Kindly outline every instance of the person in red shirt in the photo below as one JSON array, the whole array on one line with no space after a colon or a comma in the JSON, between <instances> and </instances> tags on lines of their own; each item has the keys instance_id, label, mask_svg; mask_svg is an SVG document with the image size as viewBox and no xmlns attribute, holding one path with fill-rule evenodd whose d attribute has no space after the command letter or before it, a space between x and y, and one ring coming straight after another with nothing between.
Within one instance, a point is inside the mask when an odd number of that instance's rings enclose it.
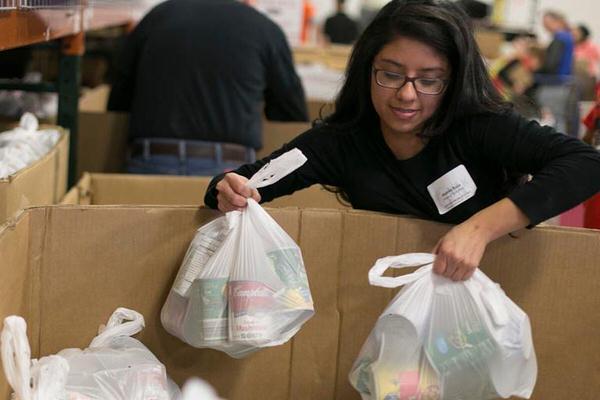
<instances>
[{"instance_id":1,"label":"person in red shirt","mask_svg":"<svg viewBox=\"0 0 600 400\"><path fill-rule=\"evenodd\" d=\"M582 121L587 130L583 138L583 141L593 146L598 147L600 146L600 84L596 84L596 103L594 106Z\"/></svg>"},{"instance_id":2,"label":"person in red shirt","mask_svg":"<svg viewBox=\"0 0 600 400\"><path fill-rule=\"evenodd\" d=\"M597 148L600 148L600 83L596 87L596 103L583 120L583 123L587 129L583 139L587 143ZM596 229L600 229L600 194L597 194L584 203L584 227Z\"/></svg>"},{"instance_id":3,"label":"person in red shirt","mask_svg":"<svg viewBox=\"0 0 600 400\"><path fill-rule=\"evenodd\" d=\"M590 77L597 78L600 73L600 48L590 40L590 31L585 25L581 24L573 29L573 34L576 44L574 51L576 61L583 61L586 63L587 71Z\"/></svg>"}]
</instances>

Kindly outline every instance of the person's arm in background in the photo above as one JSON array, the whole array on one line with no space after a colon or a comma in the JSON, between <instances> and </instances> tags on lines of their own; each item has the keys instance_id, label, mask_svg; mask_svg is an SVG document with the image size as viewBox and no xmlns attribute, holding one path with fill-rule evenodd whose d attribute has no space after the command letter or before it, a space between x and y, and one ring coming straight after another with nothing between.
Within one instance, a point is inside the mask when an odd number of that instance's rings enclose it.
<instances>
[{"instance_id":1,"label":"person's arm in background","mask_svg":"<svg viewBox=\"0 0 600 400\"><path fill-rule=\"evenodd\" d=\"M544 57L544 61L541 67L535 72L543 74L558 74L561 60L565 49L565 45L561 40L554 39L550 44L547 49Z\"/></svg>"},{"instance_id":2,"label":"person's arm in background","mask_svg":"<svg viewBox=\"0 0 600 400\"><path fill-rule=\"evenodd\" d=\"M266 60L266 80L267 86L264 93L265 99L265 115L267 119L275 121L308 121L308 110L303 88L300 79L295 70L292 54L285 37L282 31L278 28L273 30L269 39Z\"/></svg>"},{"instance_id":3,"label":"person's arm in background","mask_svg":"<svg viewBox=\"0 0 600 400\"><path fill-rule=\"evenodd\" d=\"M527 226L535 225L575 206L600 191L600 153L577 139L555 132L552 128L540 126L515 115L504 118L491 120L487 128L483 126L472 127L467 136L471 154L478 153L489 161L503 166L507 169L531 173L533 177L531 181L517 187L505 198L482 210L452 229L440 239L434 250L437 255L433 268L435 272L455 280L468 279L479 265L488 244L495 239Z\"/></svg>"}]
</instances>

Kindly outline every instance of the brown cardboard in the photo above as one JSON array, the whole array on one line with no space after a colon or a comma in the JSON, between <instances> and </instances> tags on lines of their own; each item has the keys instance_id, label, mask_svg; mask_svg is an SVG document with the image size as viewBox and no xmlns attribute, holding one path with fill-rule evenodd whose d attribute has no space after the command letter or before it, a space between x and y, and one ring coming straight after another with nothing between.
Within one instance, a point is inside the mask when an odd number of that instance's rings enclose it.
<instances>
[{"instance_id":1,"label":"brown cardboard","mask_svg":"<svg viewBox=\"0 0 600 400\"><path fill-rule=\"evenodd\" d=\"M107 104L110 92L110 86L106 84L103 84L93 88L83 88L81 95L79 99L79 112L96 113L101 113L106 112Z\"/></svg>"},{"instance_id":2,"label":"brown cardboard","mask_svg":"<svg viewBox=\"0 0 600 400\"><path fill-rule=\"evenodd\" d=\"M101 113L97 112L79 112L79 125L77 153L78 157L77 162L77 176L80 177L85 171L96 172L121 172L125 165L127 146L128 118L127 114L112 112Z\"/></svg>"},{"instance_id":3,"label":"brown cardboard","mask_svg":"<svg viewBox=\"0 0 600 400\"><path fill-rule=\"evenodd\" d=\"M346 45L330 45L325 47L309 46L301 46L293 49L293 56L295 64L322 64L330 68L343 71L346 67L353 47Z\"/></svg>"},{"instance_id":4,"label":"brown cardboard","mask_svg":"<svg viewBox=\"0 0 600 400\"><path fill-rule=\"evenodd\" d=\"M481 53L485 58L490 59L495 59L499 57L500 53L501 47L504 41L504 37L503 33L489 30L479 29L474 32L475 39L477 43Z\"/></svg>"},{"instance_id":5,"label":"brown cardboard","mask_svg":"<svg viewBox=\"0 0 600 400\"><path fill-rule=\"evenodd\" d=\"M263 158L269 155L274 151L280 149L284 144L288 143L297 136L311 128L311 124L307 122L285 122L263 121L263 147L256 152L257 159Z\"/></svg>"},{"instance_id":6,"label":"brown cardboard","mask_svg":"<svg viewBox=\"0 0 600 400\"><path fill-rule=\"evenodd\" d=\"M42 126L42 128L51 128L61 131L61 137L55 146L43 157L31 165L6 178L0 179L0 224L4 223L19 210L29 206L57 204L63 197L67 188L67 180L69 141L68 132L59 127Z\"/></svg>"},{"instance_id":7,"label":"brown cardboard","mask_svg":"<svg viewBox=\"0 0 600 400\"><path fill-rule=\"evenodd\" d=\"M85 173L76 186L71 189L63 199L62 204L103 205L202 205L205 193L210 182L211 177L196 177L120 174L93 174ZM347 206L338 201L335 195L327 191L320 186L315 185L288 196L281 197L267 204L271 207L290 207L348 208Z\"/></svg>"},{"instance_id":8,"label":"brown cardboard","mask_svg":"<svg viewBox=\"0 0 600 400\"><path fill-rule=\"evenodd\" d=\"M367 283L367 271L377 257L416 251L429 251L449 226L417 219L355 211L327 210L269 209L271 214L301 247L315 303L316 314L287 345L264 350L243 360L235 360L215 351L193 349L165 332L159 324L159 313L189 242L198 226L217 215L214 211L193 207L55 206L28 209L12 224L0 230L0 319L15 311L27 317L34 356L52 354L65 347L86 346L98 327L118 305L134 308L145 316L147 325L139 337L166 365L169 373L179 383L191 375L199 375L215 385L222 397L230 399L359 399L347 382L348 371L374 322L396 291L371 287ZM600 342L597 333L600 328L600 294L599 290L600 231L549 227L539 227L513 238L504 237L489 246L481 266L530 316L539 366L539 376L533 399L554 400L572 399L595 400L599 391ZM0 380L0 398L8 399L8 390L3 376Z\"/></svg>"},{"instance_id":9,"label":"brown cardboard","mask_svg":"<svg viewBox=\"0 0 600 400\"><path fill-rule=\"evenodd\" d=\"M333 113L334 109L334 103L324 101L312 100L308 100L308 108L309 120L312 121L322 119Z\"/></svg>"}]
</instances>

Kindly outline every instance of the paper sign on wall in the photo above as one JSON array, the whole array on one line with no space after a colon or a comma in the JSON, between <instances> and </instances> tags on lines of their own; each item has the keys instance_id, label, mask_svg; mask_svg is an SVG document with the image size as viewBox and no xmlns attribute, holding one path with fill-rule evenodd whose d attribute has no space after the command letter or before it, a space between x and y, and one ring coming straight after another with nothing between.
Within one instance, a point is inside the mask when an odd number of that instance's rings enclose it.
<instances>
[{"instance_id":1,"label":"paper sign on wall","mask_svg":"<svg viewBox=\"0 0 600 400\"><path fill-rule=\"evenodd\" d=\"M285 34L290 45L294 47L300 44L300 40L302 27L303 13L303 4L302 0L253 0L251 3L255 8L268 16L281 27Z\"/></svg>"}]
</instances>

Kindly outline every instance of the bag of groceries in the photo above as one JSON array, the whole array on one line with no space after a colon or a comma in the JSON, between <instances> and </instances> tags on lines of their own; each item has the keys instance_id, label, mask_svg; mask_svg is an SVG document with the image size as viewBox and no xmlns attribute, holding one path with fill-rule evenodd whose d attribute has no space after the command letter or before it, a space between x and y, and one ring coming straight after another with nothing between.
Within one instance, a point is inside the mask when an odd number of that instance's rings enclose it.
<instances>
[{"instance_id":1,"label":"bag of groceries","mask_svg":"<svg viewBox=\"0 0 600 400\"><path fill-rule=\"evenodd\" d=\"M201 227L192 241L161 313L161 320L166 330L194 347L205 347L223 351L235 358L240 358L261 348L279 345L288 341L315 312L300 248L255 200L248 199L248 206L242 211L233 211ZM257 188L269 185L284 177L306 162L306 157L296 148L269 162L248 181L249 188Z\"/></svg>"},{"instance_id":2,"label":"bag of groceries","mask_svg":"<svg viewBox=\"0 0 600 400\"><path fill-rule=\"evenodd\" d=\"M478 269L467 281L456 282L431 272L435 255L423 253L413 253L379 259L368 274L371 285L391 288L404 286L380 316L353 366L349 376L352 386L360 393L363 400L476 400L515 397L530 398L537 376L537 363L533 347L530 324L527 315L505 295L501 288ZM387 268L416 267L420 267L414 272L396 277L382 276Z\"/></svg>"},{"instance_id":3,"label":"bag of groceries","mask_svg":"<svg viewBox=\"0 0 600 400\"><path fill-rule=\"evenodd\" d=\"M3 367L8 381L13 389L17 400L149 400L174 400L180 396L179 388L167 378L164 365L139 341L131 337L143 329L144 320L142 315L132 310L120 308L113 313L105 327L101 327L99 335L93 339L89 347L83 350L74 348L62 350L58 354L31 361L30 347L26 334L26 323L22 317L12 316L6 318L1 336L1 350Z\"/></svg>"}]
</instances>

